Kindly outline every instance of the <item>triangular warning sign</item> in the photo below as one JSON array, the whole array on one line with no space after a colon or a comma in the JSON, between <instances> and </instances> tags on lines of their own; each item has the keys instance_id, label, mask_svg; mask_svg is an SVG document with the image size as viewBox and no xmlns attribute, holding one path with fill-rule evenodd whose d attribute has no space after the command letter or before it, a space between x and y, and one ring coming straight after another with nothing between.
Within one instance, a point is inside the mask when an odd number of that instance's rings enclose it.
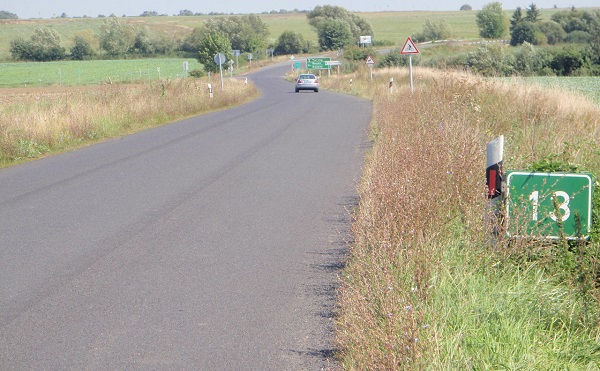
<instances>
[{"instance_id":1,"label":"triangular warning sign","mask_svg":"<svg viewBox=\"0 0 600 371\"><path fill-rule=\"evenodd\" d=\"M403 54L419 54L419 52L413 41L412 41L410 37L408 37L400 53Z\"/></svg>"},{"instance_id":2,"label":"triangular warning sign","mask_svg":"<svg viewBox=\"0 0 600 371\"><path fill-rule=\"evenodd\" d=\"M368 56L366 60L366 64L375 64L375 62L372 57L373 56L369 55Z\"/></svg>"}]
</instances>

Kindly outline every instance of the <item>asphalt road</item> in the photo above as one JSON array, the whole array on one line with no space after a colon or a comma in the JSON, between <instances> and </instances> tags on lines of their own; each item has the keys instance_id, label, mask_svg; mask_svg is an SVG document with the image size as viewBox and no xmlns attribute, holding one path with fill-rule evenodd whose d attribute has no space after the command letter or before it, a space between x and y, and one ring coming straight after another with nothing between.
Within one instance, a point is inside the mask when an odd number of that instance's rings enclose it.
<instances>
[{"instance_id":1,"label":"asphalt road","mask_svg":"<svg viewBox=\"0 0 600 371\"><path fill-rule=\"evenodd\" d=\"M95 370L118 369L161 370L317 370L331 365L334 291L349 234L349 209L356 204L356 188L366 146L371 107L367 101L326 91L294 93L294 85L282 79L288 64L263 70L248 76L263 92L259 99L243 106L190 119L0 171L0 369L5 370Z\"/></svg>"}]
</instances>

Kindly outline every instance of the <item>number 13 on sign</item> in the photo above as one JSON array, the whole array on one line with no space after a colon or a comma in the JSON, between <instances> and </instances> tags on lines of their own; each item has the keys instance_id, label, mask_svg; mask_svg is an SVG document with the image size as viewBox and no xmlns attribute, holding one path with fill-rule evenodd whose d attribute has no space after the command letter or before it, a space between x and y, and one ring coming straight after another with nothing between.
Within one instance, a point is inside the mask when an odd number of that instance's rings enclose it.
<instances>
[{"instance_id":1,"label":"number 13 on sign","mask_svg":"<svg viewBox=\"0 0 600 371\"><path fill-rule=\"evenodd\" d=\"M581 173L544 173L508 171L506 175L506 209L507 231L510 236L517 237L533 237L558 238L562 235L570 239L587 238L591 230L591 219L593 183L591 174ZM581 218L575 218L576 213Z\"/></svg>"},{"instance_id":2,"label":"number 13 on sign","mask_svg":"<svg viewBox=\"0 0 600 371\"><path fill-rule=\"evenodd\" d=\"M559 198L563 201L558 203L558 209L563 211L562 215L560 219L563 222L567 220L570 216L570 210L568 206L570 198L566 192L562 191L554 192L553 197L558 200ZM539 191L535 191L530 194L529 200L532 201L533 211L532 216L532 220L536 221L538 220L539 198ZM554 210L549 213L550 218L555 221L558 221L558 217L556 216Z\"/></svg>"}]
</instances>

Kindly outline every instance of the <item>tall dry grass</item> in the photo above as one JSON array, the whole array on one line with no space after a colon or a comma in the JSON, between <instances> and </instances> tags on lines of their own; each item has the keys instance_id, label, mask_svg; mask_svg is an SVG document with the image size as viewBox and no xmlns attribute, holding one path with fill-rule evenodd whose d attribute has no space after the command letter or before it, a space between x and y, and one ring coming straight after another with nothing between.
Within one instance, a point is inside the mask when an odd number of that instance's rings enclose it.
<instances>
[{"instance_id":1,"label":"tall dry grass","mask_svg":"<svg viewBox=\"0 0 600 371\"><path fill-rule=\"evenodd\" d=\"M359 191L360 201L353 226L355 242L351 247L349 261L343 274L339 300L338 336L342 366L351 370L493 368L511 364L510 358L487 362L488 358L509 356L495 350L484 354L470 348L465 339L473 334L448 319L460 322L462 316L479 316L472 313L472 305L484 307L467 288L481 269L489 269L489 256L493 254L488 245L488 235L484 226L485 201L485 143L499 135L506 136L505 168L518 169L551 153L568 153L569 160L600 175L600 108L582 98L540 88L503 84L466 74L415 68L415 92L411 93L406 69L377 70L372 81L367 71L321 80L323 86L367 97L374 100L374 115L372 126L374 146L368 157ZM449 304L440 299L448 296L457 297ZM388 89L390 77L394 77L393 90ZM489 340L491 349L497 344ZM497 289L479 287L484 291Z\"/></svg>"},{"instance_id":2,"label":"tall dry grass","mask_svg":"<svg viewBox=\"0 0 600 371\"><path fill-rule=\"evenodd\" d=\"M237 79L225 79L225 90L220 90L220 84L213 83L214 98L209 98L208 79L178 79L132 84L109 84L91 87L56 87L32 89L0 89L0 166L5 166L25 159L34 158L50 153L71 148L104 138L122 135L182 118L236 105L247 101L259 94L254 86Z\"/></svg>"}]
</instances>

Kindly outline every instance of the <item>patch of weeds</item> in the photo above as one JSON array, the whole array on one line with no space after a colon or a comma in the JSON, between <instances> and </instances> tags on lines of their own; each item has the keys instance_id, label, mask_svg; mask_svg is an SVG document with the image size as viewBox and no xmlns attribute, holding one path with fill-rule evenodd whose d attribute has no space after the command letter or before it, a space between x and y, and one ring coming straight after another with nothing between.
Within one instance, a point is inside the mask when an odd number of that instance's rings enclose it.
<instances>
[{"instance_id":1,"label":"patch of weeds","mask_svg":"<svg viewBox=\"0 0 600 371\"><path fill-rule=\"evenodd\" d=\"M50 148L46 145L37 143L33 140L23 139L18 139L15 144L14 149L14 159L36 158L46 153L50 152Z\"/></svg>"}]
</instances>

